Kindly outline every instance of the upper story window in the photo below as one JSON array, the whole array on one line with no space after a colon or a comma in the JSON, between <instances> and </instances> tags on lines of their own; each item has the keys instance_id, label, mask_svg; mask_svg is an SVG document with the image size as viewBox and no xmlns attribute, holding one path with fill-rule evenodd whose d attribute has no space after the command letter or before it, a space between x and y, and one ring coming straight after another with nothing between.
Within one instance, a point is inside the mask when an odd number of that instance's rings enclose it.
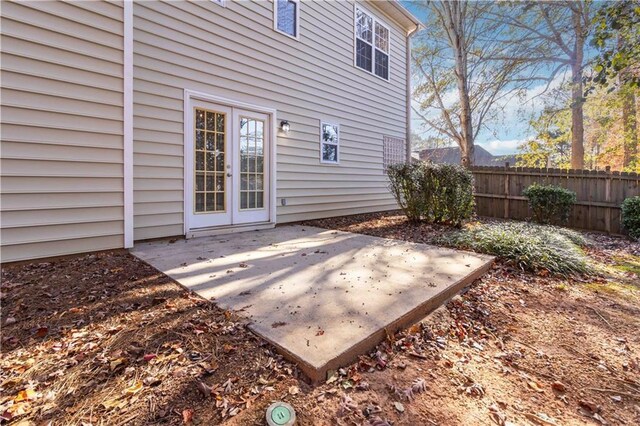
<instances>
[{"instance_id":1,"label":"upper story window","mask_svg":"<svg viewBox=\"0 0 640 426\"><path fill-rule=\"evenodd\" d=\"M355 23L355 65L360 68L386 80L389 80L390 34L389 28L372 15L358 6L356 6Z\"/></svg>"},{"instance_id":2,"label":"upper story window","mask_svg":"<svg viewBox=\"0 0 640 426\"><path fill-rule=\"evenodd\" d=\"M274 0L274 26L276 30L296 39L298 38L299 26L299 0Z\"/></svg>"}]
</instances>

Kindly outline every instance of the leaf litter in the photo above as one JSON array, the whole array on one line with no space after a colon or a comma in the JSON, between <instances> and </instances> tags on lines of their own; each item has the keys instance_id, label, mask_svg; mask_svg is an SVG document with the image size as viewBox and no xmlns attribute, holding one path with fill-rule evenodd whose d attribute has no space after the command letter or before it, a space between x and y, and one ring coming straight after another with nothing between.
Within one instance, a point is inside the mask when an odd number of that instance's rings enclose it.
<instances>
[{"instance_id":1,"label":"leaf litter","mask_svg":"<svg viewBox=\"0 0 640 426\"><path fill-rule=\"evenodd\" d=\"M637 423L640 375L637 335L639 311L637 300L593 290L604 283L600 277L561 281L542 275L525 274L499 262L487 275L422 322L388 336L386 340L352 364L329 373L327 384L310 386L293 365L283 360L271 347L246 330L246 321L233 312L223 311L183 289L152 268L121 251L80 256L55 262L40 262L3 268L2 275L2 417L14 421L46 422L49 418L68 424L126 423L131 424L264 424L264 409L275 399L293 404L300 424L370 425L497 424ZM325 226L424 243L447 230L438 227L406 224L398 215L365 215L320 222ZM589 251L603 261L631 249L614 238L599 236ZM593 403L596 411L578 405L580 401ZM610 327L586 305L594 308L610 323ZM47 327L46 336L37 336L40 327Z\"/></svg>"}]
</instances>

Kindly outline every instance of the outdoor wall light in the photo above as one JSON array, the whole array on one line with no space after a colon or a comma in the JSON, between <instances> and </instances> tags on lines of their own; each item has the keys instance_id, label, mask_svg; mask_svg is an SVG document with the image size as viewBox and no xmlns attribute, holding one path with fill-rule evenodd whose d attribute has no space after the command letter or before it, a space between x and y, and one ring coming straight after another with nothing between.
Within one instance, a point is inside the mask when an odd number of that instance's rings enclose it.
<instances>
[{"instance_id":1,"label":"outdoor wall light","mask_svg":"<svg viewBox=\"0 0 640 426\"><path fill-rule=\"evenodd\" d=\"M286 121L281 121L280 125L280 129L286 134L289 134L290 130L290 126L289 122L285 120Z\"/></svg>"}]
</instances>

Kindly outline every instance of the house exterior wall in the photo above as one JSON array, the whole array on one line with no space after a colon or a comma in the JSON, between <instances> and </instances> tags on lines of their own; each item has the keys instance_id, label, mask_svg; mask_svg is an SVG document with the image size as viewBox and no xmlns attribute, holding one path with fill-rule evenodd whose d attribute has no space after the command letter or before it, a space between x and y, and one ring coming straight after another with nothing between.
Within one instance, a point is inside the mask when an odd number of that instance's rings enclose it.
<instances>
[{"instance_id":1,"label":"house exterior wall","mask_svg":"<svg viewBox=\"0 0 640 426\"><path fill-rule=\"evenodd\" d=\"M15 2L3 1L1 23L2 32L1 75L1 204L0 221L2 225L0 258L3 262L123 247L123 2Z\"/></svg>"},{"instance_id":2,"label":"house exterior wall","mask_svg":"<svg viewBox=\"0 0 640 426\"><path fill-rule=\"evenodd\" d=\"M350 1L300 2L299 41L274 30L273 1L225 2L224 6L212 1L195 2L142 2L134 4L134 97L134 185L134 236L136 240L183 234L183 120L184 88L239 101L277 109L277 120L288 120L292 126L289 135L277 134L277 223L395 208L382 167L383 135L405 139L407 126L406 101L406 32L369 2L363 6L391 29L390 81L385 81L354 66L354 3ZM320 164L320 119L340 123L340 165ZM281 198L286 198L286 206L281 205Z\"/></svg>"},{"instance_id":3,"label":"house exterior wall","mask_svg":"<svg viewBox=\"0 0 640 426\"><path fill-rule=\"evenodd\" d=\"M363 1L363 6L390 28L390 82L354 67L354 1L300 2L299 36L296 40L274 30L273 1L207 1L171 2L74 1L2 2L0 208L0 261L7 262L129 246L135 240L184 234L183 130L184 89L191 90L277 110L277 121L289 120L292 132L277 136L277 223L395 208L383 171L383 136L406 139L406 31L371 2ZM320 120L340 124L340 165L320 163Z\"/></svg>"}]
</instances>

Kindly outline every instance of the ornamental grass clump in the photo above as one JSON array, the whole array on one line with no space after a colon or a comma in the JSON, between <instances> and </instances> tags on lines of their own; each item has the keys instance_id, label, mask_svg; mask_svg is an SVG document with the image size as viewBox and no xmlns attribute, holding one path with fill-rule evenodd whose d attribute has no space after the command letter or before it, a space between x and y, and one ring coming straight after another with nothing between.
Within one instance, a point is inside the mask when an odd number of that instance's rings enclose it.
<instances>
[{"instance_id":1,"label":"ornamental grass clump","mask_svg":"<svg viewBox=\"0 0 640 426\"><path fill-rule=\"evenodd\" d=\"M528 223L505 222L499 223L478 224L453 233L441 238L440 242L449 246L497 256L502 259L511 262L522 270L538 272L544 270L557 275L568 275L583 274L593 271L581 247L587 243L578 232L552 226L537 225Z\"/></svg>"}]
</instances>

